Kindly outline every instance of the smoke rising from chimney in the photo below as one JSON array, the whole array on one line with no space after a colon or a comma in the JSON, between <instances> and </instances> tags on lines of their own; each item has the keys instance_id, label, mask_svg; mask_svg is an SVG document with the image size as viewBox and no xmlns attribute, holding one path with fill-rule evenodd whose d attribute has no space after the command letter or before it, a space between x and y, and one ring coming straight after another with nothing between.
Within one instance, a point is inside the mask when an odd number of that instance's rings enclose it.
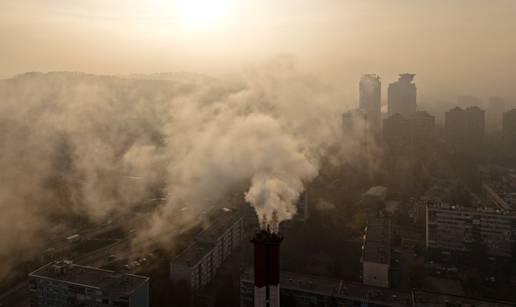
<instances>
[{"instance_id":1,"label":"smoke rising from chimney","mask_svg":"<svg viewBox=\"0 0 516 307\"><path fill-rule=\"evenodd\" d=\"M31 74L0 82L0 97L4 97L0 109L0 144L4 153L1 158L0 206L3 213L0 218L0 277L7 272L14 254L23 251L36 251L46 243L42 235L62 232L64 216L74 216L97 220L121 213L130 213L134 206L149 198L164 185L166 193L166 202L156 207L153 215L139 230L135 241L170 244L175 234L197 225L205 211L237 186L249 184L244 198L256 209L258 217L270 220L274 211L279 222L289 219L296 213L295 203L307 183L317 176L322 158L340 162L353 157L358 129L342 133L341 114L347 108L341 94L313 78L299 73L292 58L283 56L246 70L240 78L224 81L186 74L153 77L121 78L68 73ZM24 233L23 240L13 238L13 233Z\"/></svg>"}]
</instances>

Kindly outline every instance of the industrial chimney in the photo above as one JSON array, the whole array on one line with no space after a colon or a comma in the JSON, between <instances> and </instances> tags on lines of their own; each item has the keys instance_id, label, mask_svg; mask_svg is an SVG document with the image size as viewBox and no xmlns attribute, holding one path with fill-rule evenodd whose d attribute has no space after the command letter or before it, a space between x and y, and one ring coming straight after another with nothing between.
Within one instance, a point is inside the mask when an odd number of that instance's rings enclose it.
<instances>
[{"instance_id":1,"label":"industrial chimney","mask_svg":"<svg viewBox=\"0 0 516 307\"><path fill-rule=\"evenodd\" d=\"M279 260L280 254L280 244L283 239L277 232L271 231L271 227L266 227L257 232L252 241L254 244L254 307L280 307L280 286L279 282L280 274Z\"/></svg>"}]
</instances>

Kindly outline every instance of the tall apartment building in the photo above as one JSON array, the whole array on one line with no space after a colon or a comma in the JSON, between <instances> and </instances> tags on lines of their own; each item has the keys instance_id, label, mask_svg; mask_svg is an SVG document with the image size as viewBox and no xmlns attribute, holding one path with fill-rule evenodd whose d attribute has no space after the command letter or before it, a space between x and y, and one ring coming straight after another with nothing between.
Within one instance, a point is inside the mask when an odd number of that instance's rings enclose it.
<instances>
[{"instance_id":1,"label":"tall apartment building","mask_svg":"<svg viewBox=\"0 0 516 307\"><path fill-rule=\"evenodd\" d=\"M371 127L375 131L379 131L381 127L381 84L380 77L374 74L366 74L361 77L359 84L359 109L367 114L367 118Z\"/></svg>"},{"instance_id":2,"label":"tall apartment building","mask_svg":"<svg viewBox=\"0 0 516 307\"><path fill-rule=\"evenodd\" d=\"M230 255L241 243L243 239L243 218L239 211L228 209L221 209L215 222L196 237L194 243L186 249L174 259L170 262L170 277L173 282L186 281L192 290L196 290L200 289L207 285L214 277L218 269Z\"/></svg>"},{"instance_id":3,"label":"tall apartment building","mask_svg":"<svg viewBox=\"0 0 516 307\"><path fill-rule=\"evenodd\" d=\"M457 103L456 105L461 108L467 108L473 106L481 106L483 105L483 101L478 97L469 95L462 95L457 97Z\"/></svg>"},{"instance_id":4,"label":"tall apartment building","mask_svg":"<svg viewBox=\"0 0 516 307\"><path fill-rule=\"evenodd\" d=\"M410 74L406 73L399 75L399 79L395 82L391 83L388 88L388 113L390 117L395 114L399 114L407 119L416 112L417 104L417 91L415 83L413 81L415 74Z\"/></svg>"},{"instance_id":5,"label":"tall apartment building","mask_svg":"<svg viewBox=\"0 0 516 307\"><path fill-rule=\"evenodd\" d=\"M361 263L362 263L362 282L367 285L388 288L390 287L391 244L391 224L390 219L383 217L377 217L369 216L368 218L367 227L363 239Z\"/></svg>"},{"instance_id":6,"label":"tall apartment building","mask_svg":"<svg viewBox=\"0 0 516 307\"><path fill-rule=\"evenodd\" d=\"M516 216L512 213L498 209L492 208L471 208L452 205L436 200L428 200L426 208L426 244L427 248L440 251L466 253L470 252L474 243L482 243L487 249L487 253L492 256L511 257L514 255L514 245L516 237Z\"/></svg>"},{"instance_id":7,"label":"tall apartment building","mask_svg":"<svg viewBox=\"0 0 516 307\"><path fill-rule=\"evenodd\" d=\"M416 150L421 150L425 151L433 147L435 139L435 117L424 111L416 111L410 118L410 126L411 141L412 147Z\"/></svg>"},{"instance_id":8,"label":"tall apartment building","mask_svg":"<svg viewBox=\"0 0 516 307\"><path fill-rule=\"evenodd\" d=\"M507 150L511 153L516 153L516 109L512 109L504 113L503 114L502 132L503 140L505 146Z\"/></svg>"},{"instance_id":9,"label":"tall apartment building","mask_svg":"<svg viewBox=\"0 0 516 307\"><path fill-rule=\"evenodd\" d=\"M399 153L404 152L408 152L410 148L411 140L410 121L399 113L396 113L387 118L383 122L383 138L384 142L388 147L391 152Z\"/></svg>"},{"instance_id":10,"label":"tall apartment building","mask_svg":"<svg viewBox=\"0 0 516 307\"><path fill-rule=\"evenodd\" d=\"M445 113L445 134L447 143L456 150L460 151L473 152L480 150L484 140L485 124L485 112L477 107L476 106L465 109L456 107Z\"/></svg>"},{"instance_id":11,"label":"tall apartment building","mask_svg":"<svg viewBox=\"0 0 516 307\"><path fill-rule=\"evenodd\" d=\"M486 113L486 130L490 132L495 132L501 130L503 114L505 110L505 102L503 98L497 97L490 97Z\"/></svg>"},{"instance_id":12,"label":"tall apartment building","mask_svg":"<svg viewBox=\"0 0 516 307\"><path fill-rule=\"evenodd\" d=\"M420 152L432 147L435 140L435 117L424 111L418 111L407 117L405 117L400 114L395 114L384 120L383 137L386 145L392 150L399 153L402 152Z\"/></svg>"},{"instance_id":13,"label":"tall apartment building","mask_svg":"<svg viewBox=\"0 0 516 307\"><path fill-rule=\"evenodd\" d=\"M31 306L35 307L76 306L98 306L137 307L149 307L149 278L141 276L126 274L84 266L76 265L69 261L59 261L50 263L29 274L29 287L31 295Z\"/></svg>"}]
</instances>

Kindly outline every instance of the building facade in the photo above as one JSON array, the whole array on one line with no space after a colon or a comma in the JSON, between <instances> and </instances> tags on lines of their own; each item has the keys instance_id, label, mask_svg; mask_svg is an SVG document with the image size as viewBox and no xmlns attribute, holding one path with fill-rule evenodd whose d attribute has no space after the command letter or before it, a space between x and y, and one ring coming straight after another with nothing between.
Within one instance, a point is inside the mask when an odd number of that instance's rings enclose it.
<instances>
[{"instance_id":1,"label":"building facade","mask_svg":"<svg viewBox=\"0 0 516 307\"><path fill-rule=\"evenodd\" d=\"M342 307L347 306L388 307L437 307L448 306L503 307L514 306L515 303L484 300L454 295L417 290L405 291L376 287L343 280L288 272L281 272L281 307ZM251 269L242 274L240 281L240 307L254 307L253 294L253 278Z\"/></svg>"},{"instance_id":2,"label":"building facade","mask_svg":"<svg viewBox=\"0 0 516 307\"><path fill-rule=\"evenodd\" d=\"M398 153L419 153L424 152L433 147L436 141L435 126L435 117L424 111L418 111L407 117L405 117L398 113L390 116L383 121L383 135L384 143L391 152Z\"/></svg>"},{"instance_id":3,"label":"building facade","mask_svg":"<svg viewBox=\"0 0 516 307\"><path fill-rule=\"evenodd\" d=\"M473 245L480 243L484 245L488 254L493 256L506 257L512 257L514 254L514 244L516 237L516 216L512 213L498 209L492 208L470 208L447 204L437 200L432 200L427 202L426 211L426 244L427 248L439 251L450 252L468 253L471 252Z\"/></svg>"},{"instance_id":4,"label":"building facade","mask_svg":"<svg viewBox=\"0 0 516 307\"><path fill-rule=\"evenodd\" d=\"M362 263L362 282L367 285L388 288L390 287L391 246L391 222L389 218L385 217L379 217L369 216L368 218L367 225L363 239L361 263Z\"/></svg>"},{"instance_id":5,"label":"building facade","mask_svg":"<svg viewBox=\"0 0 516 307\"><path fill-rule=\"evenodd\" d=\"M415 75L406 73L399 75L399 79L395 82L391 83L388 88L388 113L390 117L395 114L399 114L407 119L416 112L417 104L417 91L415 83L413 81Z\"/></svg>"},{"instance_id":6,"label":"building facade","mask_svg":"<svg viewBox=\"0 0 516 307\"><path fill-rule=\"evenodd\" d=\"M456 107L445 113L445 133L446 141L450 147L457 151L474 153L480 150L483 144L485 131L485 112L476 106L465 108Z\"/></svg>"},{"instance_id":7,"label":"building facade","mask_svg":"<svg viewBox=\"0 0 516 307\"><path fill-rule=\"evenodd\" d=\"M473 106L479 106L483 105L483 101L478 97L469 95L461 95L457 97L457 103L456 105L461 108L467 108Z\"/></svg>"},{"instance_id":8,"label":"building facade","mask_svg":"<svg viewBox=\"0 0 516 307\"><path fill-rule=\"evenodd\" d=\"M383 121L383 139L384 143L387 147L389 152L398 153L407 152L410 150L411 140L410 125L410 121L399 113L397 113L390 116Z\"/></svg>"},{"instance_id":9,"label":"building facade","mask_svg":"<svg viewBox=\"0 0 516 307\"><path fill-rule=\"evenodd\" d=\"M500 132L502 125L502 120L503 114L505 110L505 102L503 98L497 97L490 97L489 102L487 107L486 118L486 130L489 132Z\"/></svg>"},{"instance_id":10,"label":"building facade","mask_svg":"<svg viewBox=\"0 0 516 307\"><path fill-rule=\"evenodd\" d=\"M193 244L186 249L174 259L170 262L170 277L173 282L187 282L188 286L193 290L197 290L201 289L209 283L215 276L217 270L231 254L241 243L243 239L243 229L244 227L243 218L240 212L228 209L222 209L218 220L196 237Z\"/></svg>"},{"instance_id":11,"label":"building facade","mask_svg":"<svg viewBox=\"0 0 516 307\"><path fill-rule=\"evenodd\" d=\"M366 74L361 77L359 85L359 109L366 113L371 127L375 131L379 131L381 128L381 82L380 77L374 74Z\"/></svg>"},{"instance_id":12,"label":"building facade","mask_svg":"<svg viewBox=\"0 0 516 307\"><path fill-rule=\"evenodd\" d=\"M335 279L292 273L290 272L281 272L281 287L280 294L282 307L310 307L314 306L323 307L348 306L394 306L398 307L405 306L412 306L411 296L410 293L401 292L396 290L374 287L352 282ZM255 303L253 293L253 284L254 278L251 270L247 270L241 277L240 282L240 307L255 307Z\"/></svg>"},{"instance_id":13,"label":"building facade","mask_svg":"<svg viewBox=\"0 0 516 307\"><path fill-rule=\"evenodd\" d=\"M411 133L411 142L414 148L418 148L424 150L431 148L435 140L435 117L424 111L417 111L412 115L410 119Z\"/></svg>"},{"instance_id":14,"label":"building facade","mask_svg":"<svg viewBox=\"0 0 516 307\"><path fill-rule=\"evenodd\" d=\"M503 140L505 147L509 153L516 153L516 108L508 111L503 114L502 130L502 134Z\"/></svg>"},{"instance_id":15,"label":"building facade","mask_svg":"<svg viewBox=\"0 0 516 307\"><path fill-rule=\"evenodd\" d=\"M56 261L48 264L29 274L29 287L31 295L31 307L65 307L100 306L105 307L109 306L126 307L149 307L149 278L141 276L120 273L84 266L76 265L69 261Z\"/></svg>"}]
</instances>

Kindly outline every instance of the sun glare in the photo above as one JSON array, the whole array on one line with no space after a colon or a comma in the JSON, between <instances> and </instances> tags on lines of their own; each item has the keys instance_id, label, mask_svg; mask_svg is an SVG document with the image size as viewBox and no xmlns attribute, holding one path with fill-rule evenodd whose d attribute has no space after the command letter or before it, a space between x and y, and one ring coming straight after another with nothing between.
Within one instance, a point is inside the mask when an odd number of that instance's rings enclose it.
<instances>
[{"instance_id":1,"label":"sun glare","mask_svg":"<svg viewBox=\"0 0 516 307\"><path fill-rule=\"evenodd\" d=\"M178 3L178 18L183 25L190 27L205 27L214 26L223 23L227 17L231 4L232 0L180 0Z\"/></svg>"}]
</instances>

